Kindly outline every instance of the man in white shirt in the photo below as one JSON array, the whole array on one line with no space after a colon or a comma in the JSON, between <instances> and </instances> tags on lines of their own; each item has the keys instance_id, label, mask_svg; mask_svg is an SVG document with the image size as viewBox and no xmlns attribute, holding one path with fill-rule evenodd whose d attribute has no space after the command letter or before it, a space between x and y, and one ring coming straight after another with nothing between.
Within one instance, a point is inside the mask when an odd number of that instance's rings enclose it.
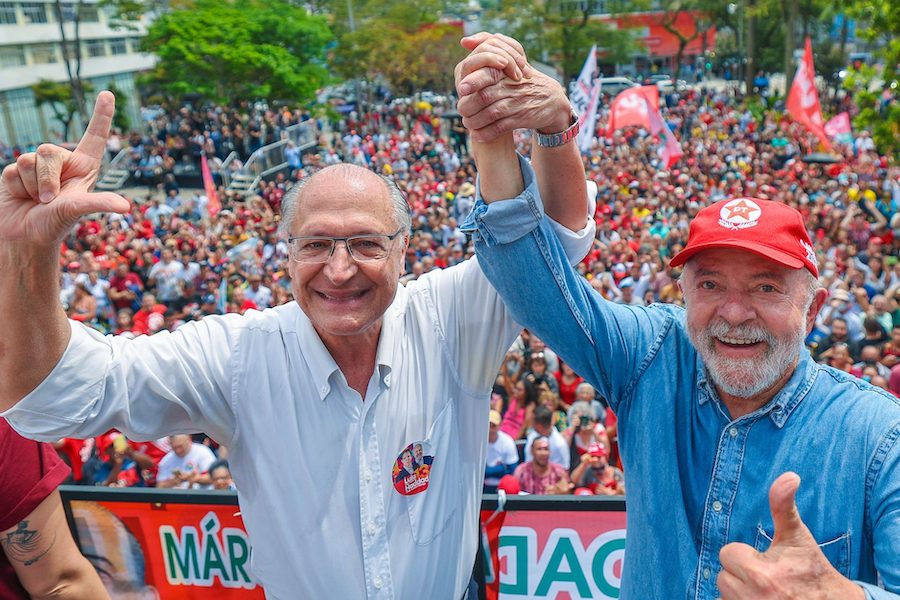
<instances>
[{"instance_id":1,"label":"man in white shirt","mask_svg":"<svg viewBox=\"0 0 900 600\"><path fill-rule=\"evenodd\" d=\"M560 433L552 424L552 410L546 406L542 405L535 408L533 424L527 435L524 453L526 462L533 460L531 447L534 440L542 436L549 440L550 448L550 461L559 464L569 471L570 463L570 448L564 437Z\"/></svg>"},{"instance_id":2,"label":"man in white shirt","mask_svg":"<svg viewBox=\"0 0 900 600\"><path fill-rule=\"evenodd\" d=\"M128 212L130 202L113 193L92 193L114 110L114 96L102 91L85 137L74 152L46 145L5 170L0 190L0 321L5 325L0 347L0 409L14 427L37 439L98 435L114 425L134 440L202 430L227 447L244 519L253 547L251 569L271 600L304 597L369 598L463 598L476 553L481 491L486 450L490 391L501 359L519 330L474 259L399 286L410 224L407 202L394 185L369 170L341 164L320 171L285 195L282 228L290 243L293 302L266 311L206 317L169 332L127 340L101 334L67 319L59 303L58 245L79 217L96 212ZM576 145L534 149L534 161L544 179L525 178L533 193L546 184L567 201L560 211L547 207L573 245L568 255L579 261L593 237L593 220L570 198L584 192L583 168ZM566 128L571 118L568 102L558 84L541 75L521 83L546 97L534 120L548 133ZM395 487L392 475L404 450L422 442L432 460L410 489ZM473 68L490 67L491 55L472 55ZM283 477L284 465L291 465L292 477Z\"/></svg>"},{"instance_id":3,"label":"man in white shirt","mask_svg":"<svg viewBox=\"0 0 900 600\"><path fill-rule=\"evenodd\" d=\"M191 436L186 434L178 434L169 437L172 449L160 460L157 478L157 487L164 488L199 489L209 488L211 481L209 470L216 458L213 452L207 446L193 442Z\"/></svg>"},{"instance_id":4,"label":"man in white shirt","mask_svg":"<svg viewBox=\"0 0 900 600\"><path fill-rule=\"evenodd\" d=\"M489 419L489 430L485 464L484 493L496 493L499 482L504 475L512 474L519 462L519 457L515 442L512 437L499 429L502 419L501 413L491 409Z\"/></svg>"}]
</instances>

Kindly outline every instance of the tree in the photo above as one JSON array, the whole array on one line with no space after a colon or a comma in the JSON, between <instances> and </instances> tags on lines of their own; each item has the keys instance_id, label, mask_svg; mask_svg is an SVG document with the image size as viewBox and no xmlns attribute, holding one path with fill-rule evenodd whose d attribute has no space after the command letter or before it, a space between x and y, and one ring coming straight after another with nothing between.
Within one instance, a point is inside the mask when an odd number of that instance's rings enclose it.
<instances>
[{"instance_id":1,"label":"tree","mask_svg":"<svg viewBox=\"0 0 900 600\"><path fill-rule=\"evenodd\" d=\"M72 9L64 12L62 0L55 0L54 6L62 44L63 61L66 71L70 88L70 99L74 104L75 110L85 124L88 120L88 115L85 97L85 85L81 78L82 55L81 50L80 25L83 8L83 0L78 0L72 5L67 3L67 8ZM70 20L73 24L73 38L69 42L65 25Z\"/></svg>"},{"instance_id":2,"label":"tree","mask_svg":"<svg viewBox=\"0 0 900 600\"><path fill-rule=\"evenodd\" d=\"M667 5L663 13L661 24L666 31L675 36L678 41L678 48L676 52L674 78L678 79L680 75L683 55L687 46L706 32L710 28L712 21L710 17L703 12L702 3L695 0L677 0ZM689 37L676 26L680 14L686 14L694 24L694 32Z\"/></svg>"},{"instance_id":3,"label":"tree","mask_svg":"<svg viewBox=\"0 0 900 600\"><path fill-rule=\"evenodd\" d=\"M312 16L304 9L284 0L251 0L243 2L236 0L198 0L162 15L150 27L141 48L158 56L158 63L148 79L166 93L179 97L189 94L196 94L207 100L234 105L243 100L261 98L290 100L305 102L313 98L316 90L327 82L328 74L325 65L325 46L333 39L324 17Z\"/></svg>"},{"instance_id":4,"label":"tree","mask_svg":"<svg viewBox=\"0 0 900 600\"><path fill-rule=\"evenodd\" d=\"M591 47L596 43L602 61L608 63L626 62L640 47L631 31L614 29L608 24L591 17L599 10L598 1L572 2L564 0L525 0L521 1L505 0L485 15L487 19L506 24L502 29L506 30L523 44L530 59L556 63L562 69L564 81L568 81L578 74ZM629 9L643 7L643 1L628 4Z\"/></svg>"},{"instance_id":5,"label":"tree","mask_svg":"<svg viewBox=\"0 0 900 600\"><path fill-rule=\"evenodd\" d=\"M441 6L432 0L414 3L395 0L387 2L360 2L355 4L352 28L345 2L334 4L336 12L333 24L339 42L332 57L332 64L338 74L348 79L383 77L397 93L410 94L419 89L430 89L441 92L448 92L453 90L453 67L466 53L458 44L463 32L460 27L440 22Z\"/></svg>"},{"instance_id":6,"label":"tree","mask_svg":"<svg viewBox=\"0 0 900 600\"><path fill-rule=\"evenodd\" d=\"M64 141L70 139L71 128L75 115L79 113L79 108L71 87L65 83L44 79L40 79L37 83L31 86L37 106L48 105L53 113L55 118L62 126L63 132L62 136ZM86 92L92 91L90 84L85 82L82 89Z\"/></svg>"},{"instance_id":7,"label":"tree","mask_svg":"<svg viewBox=\"0 0 900 600\"><path fill-rule=\"evenodd\" d=\"M130 128L130 119L127 113L126 108L129 100L126 94L111 82L107 86L108 90L113 93L116 99L115 108L115 112L113 118L113 127L127 134Z\"/></svg>"}]
</instances>

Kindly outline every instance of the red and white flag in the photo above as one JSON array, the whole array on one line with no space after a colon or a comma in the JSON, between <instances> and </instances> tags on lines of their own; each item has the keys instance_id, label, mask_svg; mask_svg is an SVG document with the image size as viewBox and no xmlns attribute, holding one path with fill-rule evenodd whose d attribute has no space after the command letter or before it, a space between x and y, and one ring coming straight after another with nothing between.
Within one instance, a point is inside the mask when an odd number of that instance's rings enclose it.
<instances>
[{"instance_id":1,"label":"red and white flag","mask_svg":"<svg viewBox=\"0 0 900 600\"><path fill-rule=\"evenodd\" d=\"M852 134L850 118L848 112L843 112L832 117L829 121L825 123L824 128L825 133L831 138L842 142L850 139Z\"/></svg>"},{"instance_id":2,"label":"red and white flag","mask_svg":"<svg viewBox=\"0 0 900 600\"><path fill-rule=\"evenodd\" d=\"M610 114L608 126L611 131L634 125L650 129L650 111L659 112L659 95L657 86L641 86L625 90L617 95L610 106Z\"/></svg>"},{"instance_id":3,"label":"red and white flag","mask_svg":"<svg viewBox=\"0 0 900 600\"><path fill-rule=\"evenodd\" d=\"M205 151L201 155L201 172L205 193L208 199L207 210L209 218L213 218L221 209L221 204L218 198L215 184L210 170Z\"/></svg>"},{"instance_id":4,"label":"red and white flag","mask_svg":"<svg viewBox=\"0 0 900 600\"><path fill-rule=\"evenodd\" d=\"M832 147L824 129L824 124L821 113L821 107L815 81L815 72L810 38L806 37L804 56L796 72L787 101L787 110L795 120L803 125L817 137L828 150Z\"/></svg>"},{"instance_id":5,"label":"red and white flag","mask_svg":"<svg viewBox=\"0 0 900 600\"><path fill-rule=\"evenodd\" d=\"M670 169L678 160L684 154L680 144L662 117L661 113L658 110L650 113L650 129L653 134L658 136L662 145L659 151L660 156L664 164L666 169Z\"/></svg>"}]
</instances>

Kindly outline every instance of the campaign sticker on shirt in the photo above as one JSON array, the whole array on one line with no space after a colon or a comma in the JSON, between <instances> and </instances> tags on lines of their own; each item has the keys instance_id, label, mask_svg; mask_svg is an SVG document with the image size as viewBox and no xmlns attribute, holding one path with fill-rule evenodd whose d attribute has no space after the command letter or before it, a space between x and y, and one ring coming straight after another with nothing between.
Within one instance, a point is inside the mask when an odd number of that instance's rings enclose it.
<instances>
[{"instance_id":1,"label":"campaign sticker on shirt","mask_svg":"<svg viewBox=\"0 0 900 600\"><path fill-rule=\"evenodd\" d=\"M410 444L401 451L394 464L392 474L395 489L402 495L409 496L421 493L428 489L430 474L434 458L430 444L423 441L418 441Z\"/></svg>"}]
</instances>

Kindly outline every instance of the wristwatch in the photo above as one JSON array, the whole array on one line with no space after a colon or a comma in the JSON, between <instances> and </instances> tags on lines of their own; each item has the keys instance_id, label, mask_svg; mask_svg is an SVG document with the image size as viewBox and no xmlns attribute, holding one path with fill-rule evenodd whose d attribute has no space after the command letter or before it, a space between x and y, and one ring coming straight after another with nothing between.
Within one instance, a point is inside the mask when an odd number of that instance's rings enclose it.
<instances>
[{"instance_id":1,"label":"wristwatch","mask_svg":"<svg viewBox=\"0 0 900 600\"><path fill-rule=\"evenodd\" d=\"M571 114L571 124L567 129L559 133L543 134L536 129L532 131L539 146L550 148L558 147L563 145L574 139L578 134L580 130L579 117L573 107Z\"/></svg>"}]
</instances>

